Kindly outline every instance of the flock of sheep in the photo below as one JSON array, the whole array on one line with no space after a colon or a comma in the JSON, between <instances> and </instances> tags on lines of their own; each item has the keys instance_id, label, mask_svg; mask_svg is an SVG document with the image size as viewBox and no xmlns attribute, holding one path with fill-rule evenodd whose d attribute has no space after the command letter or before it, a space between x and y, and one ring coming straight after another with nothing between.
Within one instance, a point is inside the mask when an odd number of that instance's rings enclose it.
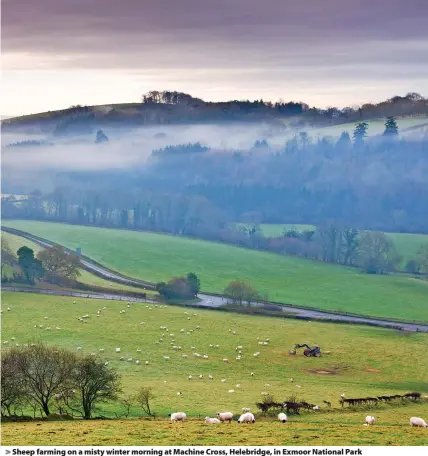
<instances>
[{"instance_id":1,"label":"flock of sheep","mask_svg":"<svg viewBox=\"0 0 428 456\"><path fill-rule=\"evenodd\" d=\"M205 417L205 423L210 424L219 424L225 422L233 422L233 412L218 412L215 418L209 417ZM175 343L175 334L169 332L168 326L160 326L160 330L163 332L160 338L154 342L156 344L163 343L167 332L169 337L171 348L175 351L179 351L183 348ZM237 423L255 423L255 418L249 408L243 408ZM419 417L410 417L410 425L413 427L428 427L425 421ZM177 412L169 415L172 422L185 421L187 417L186 413L182 412ZM243 357L243 345L237 345L235 349L237 351L235 360L240 361ZM365 426L373 426L376 422L375 416L367 416L365 420ZM287 414L280 412L277 417L280 422L285 423L288 421ZM86 323L90 316L88 313L77 318L79 322ZM269 345L271 339L267 338L261 341L257 336L258 345ZM208 359L210 355L193 352L193 356L199 358ZM190 335L195 331L191 329L186 330L182 328L179 333ZM100 317L108 307L104 307L97 310L96 317ZM209 344L209 348L216 349L220 348L219 344ZM229 332L234 336L238 333L234 330L229 328ZM165 308L168 306L155 304L153 307ZM223 363L229 363L229 358L222 358ZM259 357L260 352L256 352L252 355L255 358ZM116 353L121 353L121 347L116 347ZM163 359L167 361L171 358L164 354ZM210 381L215 378L211 374L207 376ZM44 325L34 325L35 328L44 328ZM127 312L123 309L118 313L121 315ZM188 375L188 380L192 380L194 375ZM189 320L191 319L188 312L184 312ZM182 358L188 358L188 354L182 354ZM133 358L127 358L126 361L133 362ZM131 302L128 302L126 307L131 308ZM233 389L229 389L229 394L236 391ZM146 306L150 312L153 306ZM341 400L343 401L345 395L341 393ZM317 411L320 406L316 406L312 408ZM222 378L221 383L227 382L225 378ZM76 350L82 350L82 346L78 346ZM261 395L267 395L267 391L263 391ZM201 330L198 324L194 329ZM137 349L137 353L141 353L142 349ZM254 372L250 372L250 376L254 377ZM198 379L204 379L202 373ZM240 384L236 384L235 388L240 388ZM140 325L144 326L146 322L141 322ZM181 396L183 392L178 392L177 395ZM121 361L125 360L125 357L120 357ZM149 365L149 361L145 361L145 365ZM294 378L290 378L290 382L294 382ZM302 385L294 385L299 389ZM190 348L195 351L195 345ZM265 384L266 389L271 385ZM104 352L103 347L98 350ZM138 358L135 363L140 364ZM3 344L8 344L8 341L4 341ZM10 306L6 310L11 311ZM194 312L192 316L198 316ZM56 326L56 330L62 330ZM15 341L14 336L10 340ZM49 326L44 329L51 329ZM107 366L108 361L104 362ZM73 301L74 305L77 302ZM95 356L95 353L90 354Z\"/></svg>"},{"instance_id":2,"label":"flock of sheep","mask_svg":"<svg viewBox=\"0 0 428 456\"><path fill-rule=\"evenodd\" d=\"M231 423L233 419L233 412L218 412L215 418L209 417L205 417L205 423L210 424L218 424L226 422ZM255 418L249 408L243 408L242 413L239 418L237 423L244 423L251 424L255 423ZM428 425L421 417L410 417L410 426L415 427L428 427ZM177 413L168 414L172 422L185 421L187 417L186 413L182 412L175 412ZM373 416L366 416L365 422L364 426L370 426L376 424L376 418ZM277 417L280 422L285 423L288 421L287 414L280 412Z\"/></svg>"}]
</instances>

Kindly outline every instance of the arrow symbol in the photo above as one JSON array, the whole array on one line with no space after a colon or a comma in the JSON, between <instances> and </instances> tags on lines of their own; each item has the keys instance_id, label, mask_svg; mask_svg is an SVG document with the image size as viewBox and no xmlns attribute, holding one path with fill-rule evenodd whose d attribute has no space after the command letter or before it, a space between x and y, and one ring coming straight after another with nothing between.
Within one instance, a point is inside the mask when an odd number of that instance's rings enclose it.
<instances>
[{"instance_id":1,"label":"arrow symbol","mask_svg":"<svg viewBox=\"0 0 428 456\"><path fill-rule=\"evenodd\" d=\"M6 449L6 454L10 454L11 452L11 451Z\"/></svg>"}]
</instances>

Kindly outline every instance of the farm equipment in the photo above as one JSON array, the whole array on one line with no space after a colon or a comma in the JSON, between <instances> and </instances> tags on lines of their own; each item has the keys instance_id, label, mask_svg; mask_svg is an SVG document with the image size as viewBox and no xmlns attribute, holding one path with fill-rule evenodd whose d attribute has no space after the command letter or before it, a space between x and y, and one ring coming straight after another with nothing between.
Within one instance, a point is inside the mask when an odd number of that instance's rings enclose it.
<instances>
[{"instance_id":1,"label":"farm equipment","mask_svg":"<svg viewBox=\"0 0 428 456\"><path fill-rule=\"evenodd\" d=\"M295 344L293 349L289 351L290 356L291 355L296 355L296 352L298 348L306 347L303 353L305 355L303 356L312 357L319 357L321 356L321 352L320 347L315 345L316 346L310 347L309 345L305 344Z\"/></svg>"}]
</instances>

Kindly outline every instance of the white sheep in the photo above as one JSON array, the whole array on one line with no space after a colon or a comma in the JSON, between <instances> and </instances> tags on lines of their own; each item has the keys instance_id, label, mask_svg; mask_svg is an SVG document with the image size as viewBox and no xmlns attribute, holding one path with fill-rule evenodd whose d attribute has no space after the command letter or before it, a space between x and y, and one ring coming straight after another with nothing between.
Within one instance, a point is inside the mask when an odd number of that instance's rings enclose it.
<instances>
[{"instance_id":1,"label":"white sheep","mask_svg":"<svg viewBox=\"0 0 428 456\"><path fill-rule=\"evenodd\" d=\"M229 393L233 393L236 391L233 389L228 390Z\"/></svg>"},{"instance_id":2,"label":"white sheep","mask_svg":"<svg viewBox=\"0 0 428 456\"><path fill-rule=\"evenodd\" d=\"M140 361L138 360L136 360L136 364L140 364Z\"/></svg>"},{"instance_id":3,"label":"white sheep","mask_svg":"<svg viewBox=\"0 0 428 456\"><path fill-rule=\"evenodd\" d=\"M249 408L242 408L242 413L247 413L251 411L251 409Z\"/></svg>"},{"instance_id":4,"label":"white sheep","mask_svg":"<svg viewBox=\"0 0 428 456\"><path fill-rule=\"evenodd\" d=\"M182 421L186 421L185 420L187 416L186 413L182 412L177 412L168 415L170 418L172 422Z\"/></svg>"},{"instance_id":5,"label":"white sheep","mask_svg":"<svg viewBox=\"0 0 428 456\"><path fill-rule=\"evenodd\" d=\"M188 380L192 380L193 376L192 378L192 375L189 375L188 378Z\"/></svg>"},{"instance_id":6,"label":"white sheep","mask_svg":"<svg viewBox=\"0 0 428 456\"><path fill-rule=\"evenodd\" d=\"M183 354L182 357L184 358L188 358L188 355L187 354Z\"/></svg>"},{"instance_id":7,"label":"white sheep","mask_svg":"<svg viewBox=\"0 0 428 456\"><path fill-rule=\"evenodd\" d=\"M253 377L254 376L254 372L251 372L250 375L251 376Z\"/></svg>"},{"instance_id":8,"label":"white sheep","mask_svg":"<svg viewBox=\"0 0 428 456\"><path fill-rule=\"evenodd\" d=\"M116 348L116 353L120 353L121 349L120 348Z\"/></svg>"},{"instance_id":9,"label":"white sheep","mask_svg":"<svg viewBox=\"0 0 428 456\"><path fill-rule=\"evenodd\" d=\"M255 419L253 414L249 412L242 414L238 420L238 423L255 423Z\"/></svg>"},{"instance_id":10,"label":"white sheep","mask_svg":"<svg viewBox=\"0 0 428 456\"><path fill-rule=\"evenodd\" d=\"M208 378L211 380L213 380L213 376L212 375L208 375Z\"/></svg>"},{"instance_id":11,"label":"white sheep","mask_svg":"<svg viewBox=\"0 0 428 456\"><path fill-rule=\"evenodd\" d=\"M145 365L149 365L149 361L147 361L146 360Z\"/></svg>"},{"instance_id":12,"label":"white sheep","mask_svg":"<svg viewBox=\"0 0 428 456\"><path fill-rule=\"evenodd\" d=\"M218 412L216 415L217 418L222 422L231 422L233 418L233 413L231 412Z\"/></svg>"},{"instance_id":13,"label":"white sheep","mask_svg":"<svg viewBox=\"0 0 428 456\"><path fill-rule=\"evenodd\" d=\"M428 427L428 426L424 420L422 418L418 417L411 417L410 420L410 426L415 427Z\"/></svg>"},{"instance_id":14,"label":"white sheep","mask_svg":"<svg viewBox=\"0 0 428 456\"><path fill-rule=\"evenodd\" d=\"M164 358L163 356L164 360L169 360L169 356L164 356Z\"/></svg>"},{"instance_id":15,"label":"white sheep","mask_svg":"<svg viewBox=\"0 0 428 456\"><path fill-rule=\"evenodd\" d=\"M223 360L221 360L225 363L229 363L229 360L227 358L223 358Z\"/></svg>"},{"instance_id":16,"label":"white sheep","mask_svg":"<svg viewBox=\"0 0 428 456\"><path fill-rule=\"evenodd\" d=\"M283 423L287 422L287 417L285 413L279 413L278 416L278 420Z\"/></svg>"},{"instance_id":17,"label":"white sheep","mask_svg":"<svg viewBox=\"0 0 428 456\"><path fill-rule=\"evenodd\" d=\"M365 421L366 425L371 425L375 424L376 420L377 419L373 416L366 416Z\"/></svg>"},{"instance_id":18,"label":"white sheep","mask_svg":"<svg viewBox=\"0 0 428 456\"><path fill-rule=\"evenodd\" d=\"M219 419L215 418L211 418L207 416L206 418L205 416L205 422L208 424L219 424L221 423Z\"/></svg>"},{"instance_id":19,"label":"white sheep","mask_svg":"<svg viewBox=\"0 0 428 456\"><path fill-rule=\"evenodd\" d=\"M203 374L199 375L199 379L203 379L203 375L201 375Z\"/></svg>"}]
</instances>

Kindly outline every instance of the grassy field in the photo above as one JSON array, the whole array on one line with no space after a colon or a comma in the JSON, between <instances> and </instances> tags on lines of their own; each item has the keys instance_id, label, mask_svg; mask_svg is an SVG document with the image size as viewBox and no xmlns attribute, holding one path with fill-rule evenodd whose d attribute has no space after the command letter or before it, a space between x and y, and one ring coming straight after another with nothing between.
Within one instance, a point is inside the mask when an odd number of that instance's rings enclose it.
<instances>
[{"instance_id":1,"label":"grassy field","mask_svg":"<svg viewBox=\"0 0 428 456\"><path fill-rule=\"evenodd\" d=\"M81 269L78 281L86 284L109 288L113 292L116 290L122 290L140 292L144 292L148 294L158 294L149 290L143 290L140 288L130 286L111 282L85 270ZM1 231L1 236L6 239L14 255L18 249L23 246L26 246L32 249L36 255L43 248L35 243L19 236Z\"/></svg>"},{"instance_id":2,"label":"grassy field","mask_svg":"<svg viewBox=\"0 0 428 456\"><path fill-rule=\"evenodd\" d=\"M259 444L368 444L421 444L426 430L412 430L408 425L408 418L415 415L427 418L428 402L403 406L381 406L355 411L342 410L339 406L339 395L344 392L348 398L405 393L414 390L428 395L426 376L428 335L423 333L406 334L384 329L241 315L205 310L195 311L178 307L134 304L123 314L118 314L125 304L117 302L3 292L3 309L10 307L12 311L2 313L2 342L23 344L42 341L74 350L80 345L84 353L99 352L100 347L104 349L103 357L122 374L123 395L133 394L142 385L153 386L154 398L152 406L159 419L174 411L185 411L193 421L173 427L166 420L144 421L139 420L83 423L79 422L2 424L3 445L46 444L87 444L93 439L103 444L199 444L234 443ZM248 434L241 434L235 422L220 433L202 424L203 416L213 416L218 410L230 410L238 415L242 407L250 407L257 413L255 403L261 400L265 391L269 392L279 401L293 396L321 406L321 411L290 418L290 422L284 426L261 423L245 428ZM322 351L327 350L331 353L320 358L305 358L300 351L295 357L287 354L296 342L320 345ZM378 417L379 426L369 430L362 426L367 413ZM104 405L101 413L107 416L121 412L119 405ZM237 345L243 345L243 360L235 360ZM77 320L82 313L91 315L85 325ZM192 352L209 355L208 359L193 357ZM179 351L172 350L171 340L183 348ZM120 356L133 358L133 362L119 361ZM322 400L331 401L332 409L327 409ZM131 415L135 417L143 413L134 408ZM101 316L96 318L96 311L105 306ZM321 424L325 430L322 435L316 431ZM259 345L266 338L270 339L269 345ZM121 354L114 353L116 346L121 348ZM210 344L219 344L219 348L209 348ZM257 351L261 352L259 358L252 355ZM221 362L226 356L230 363ZM170 357L168 362L162 358L166 355ZM134 364L137 358L142 364Z\"/></svg>"},{"instance_id":3,"label":"grassy field","mask_svg":"<svg viewBox=\"0 0 428 456\"><path fill-rule=\"evenodd\" d=\"M113 269L134 277L156 282L192 271L201 276L202 290L206 292L221 292L230 281L238 279L250 281L260 292L268 292L269 300L315 308L410 321L428 321L428 283L405 277L366 275L354 269L235 247L227 245L158 234L28 221L6 221L5 225L24 230L54 241L73 249L80 246L84 254Z\"/></svg>"},{"instance_id":4,"label":"grassy field","mask_svg":"<svg viewBox=\"0 0 428 456\"><path fill-rule=\"evenodd\" d=\"M385 233L393 242L398 252L403 258L403 265L405 265L408 260L415 258L420 247L424 244L428 243L428 235L424 234L393 233ZM313 225L305 224L260 224L260 227L265 237L271 237L280 236L286 230L291 230L293 229L299 231L313 230L317 227ZM237 225L245 226L244 222Z\"/></svg>"},{"instance_id":5,"label":"grassy field","mask_svg":"<svg viewBox=\"0 0 428 456\"><path fill-rule=\"evenodd\" d=\"M285 424L258 419L254 425L246 426L235 423L218 426L207 425L200 420L173 424L166 420L130 420L79 422L10 423L2 425L2 445L19 446L29 441L28 445L46 446L51 445L61 446L70 445L107 445L138 446L147 445L160 446L164 445L239 446L259 445L280 446L306 445L311 446L331 445L338 446L354 446L396 445L425 446L427 441L427 429L409 427L407 417L420 414L427 409L419 406L415 406L375 413L381 423L369 428L362 425L365 414L360 412L336 415L332 414L295 420ZM23 435L28 436L23 443Z\"/></svg>"}]
</instances>

